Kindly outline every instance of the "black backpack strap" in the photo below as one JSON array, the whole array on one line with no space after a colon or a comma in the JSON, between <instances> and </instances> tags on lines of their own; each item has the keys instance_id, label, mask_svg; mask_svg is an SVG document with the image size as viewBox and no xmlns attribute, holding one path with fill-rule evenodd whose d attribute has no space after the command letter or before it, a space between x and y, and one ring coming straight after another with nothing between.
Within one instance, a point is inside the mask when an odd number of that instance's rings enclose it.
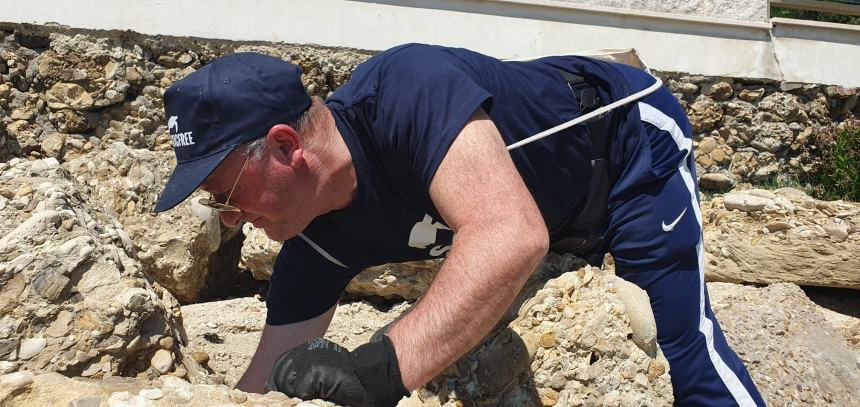
<instances>
[{"instance_id":1,"label":"black backpack strap","mask_svg":"<svg viewBox=\"0 0 860 407\"><path fill-rule=\"evenodd\" d=\"M603 237L606 231L608 211L608 197L611 187L607 168L608 148L610 136L603 116L598 116L586 122L589 132L592 147L591 162L592 172L585 201L579 206L576 216L568 219L553 233L551 250L558 252L571 252L581 257L593 266L601 266L606 251ZM580 103L581 114L586 114L602 106L597 90L582 77L565 71L560 71Z\"/></svg>"}]
</instances>

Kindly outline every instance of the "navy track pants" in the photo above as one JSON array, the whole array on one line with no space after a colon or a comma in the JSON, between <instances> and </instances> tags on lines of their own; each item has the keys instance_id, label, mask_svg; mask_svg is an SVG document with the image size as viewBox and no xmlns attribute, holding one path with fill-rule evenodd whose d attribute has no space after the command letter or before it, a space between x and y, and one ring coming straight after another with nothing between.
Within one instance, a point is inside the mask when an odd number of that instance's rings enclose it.
<instances>
[{"instance_id":1,"label":"navy track pants","mask_svg":"<svg viewBox=\"0 0 860 407\"><path fill-rule=\"evenodd\" d=\"M729 346L711 309L704 280L703 236L699 197L689 121L680 105L667 89L663 88L636 103L642 125L638 129L640 141L636 147L623 152L623 169L609 196L609 224L606 236L610 252L615 260L617 275L643 288L649 295L657 326L658 342L669 363L676 404L684 406L761 406L765 404L743 363ZM653 82L650 76L632 68L620 67L632 89L643 89Z\"/></svg>"}]
</instances>

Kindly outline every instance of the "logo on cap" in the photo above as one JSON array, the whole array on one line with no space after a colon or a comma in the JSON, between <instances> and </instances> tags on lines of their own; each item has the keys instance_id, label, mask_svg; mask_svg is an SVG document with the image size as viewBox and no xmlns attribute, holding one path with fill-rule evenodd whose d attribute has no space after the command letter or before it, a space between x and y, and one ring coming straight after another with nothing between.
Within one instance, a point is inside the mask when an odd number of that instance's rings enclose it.
<instances>
[{"instance_id":1,"label":"logo on cap","mask_svg":"<svg viewBox=\"0 0 860 407\"><path fill-rule=\"evenodd\" d=\"M183 132L179 132L178 120L178 116L171 116L168 120L168 130L172 138L172 143L174 148L179 147L189 146L195 144L192 135L193 131Z\"/></svg>"}]
</instances>

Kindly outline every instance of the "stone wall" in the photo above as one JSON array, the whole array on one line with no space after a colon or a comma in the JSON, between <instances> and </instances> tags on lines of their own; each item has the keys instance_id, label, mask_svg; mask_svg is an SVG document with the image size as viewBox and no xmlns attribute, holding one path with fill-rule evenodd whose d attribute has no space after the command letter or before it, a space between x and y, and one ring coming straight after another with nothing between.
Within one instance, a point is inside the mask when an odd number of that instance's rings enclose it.
<instances>
[{"instance_id":1,"label":"stone wall","mask_svg":"<svg viewBox=\"0 0 860 407\"><path fill-rule=\"evenodd\" d=\"M706 77L676 73L658 73L685 109L693 128L695 149L701 186L705 189L726 189L738 182L760 183L771 182L774 178L805 179L813 174L820 159L819 153L822 140L830 136L834 128L848 117L860 115L857 88L850 88L735 78Z\"/></svg>"}]
</instances>

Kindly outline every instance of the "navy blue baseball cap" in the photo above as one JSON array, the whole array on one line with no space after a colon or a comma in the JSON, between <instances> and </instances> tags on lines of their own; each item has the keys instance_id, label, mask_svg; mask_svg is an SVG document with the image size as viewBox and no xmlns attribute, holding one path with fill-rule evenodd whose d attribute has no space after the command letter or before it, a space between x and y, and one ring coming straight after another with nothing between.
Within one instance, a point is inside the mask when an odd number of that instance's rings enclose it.
<instances>
[{"instance_id":1,"label":"navy blue baseball cap","mask_svg":"<svg viewBox=\"0 0 860 407\"><path fill-rule=\"evenodd\" d=\"M300 68L280 59L257 53L236 53L219 58L170 86L164 94L164 108L176 158L177 164L155 206L154 212L161 212L173 208L193 193L214 170L237 146L265 136L273 125L294 122L311 104L311 99L302 85Z\"/></svg>"}]
</instances>

